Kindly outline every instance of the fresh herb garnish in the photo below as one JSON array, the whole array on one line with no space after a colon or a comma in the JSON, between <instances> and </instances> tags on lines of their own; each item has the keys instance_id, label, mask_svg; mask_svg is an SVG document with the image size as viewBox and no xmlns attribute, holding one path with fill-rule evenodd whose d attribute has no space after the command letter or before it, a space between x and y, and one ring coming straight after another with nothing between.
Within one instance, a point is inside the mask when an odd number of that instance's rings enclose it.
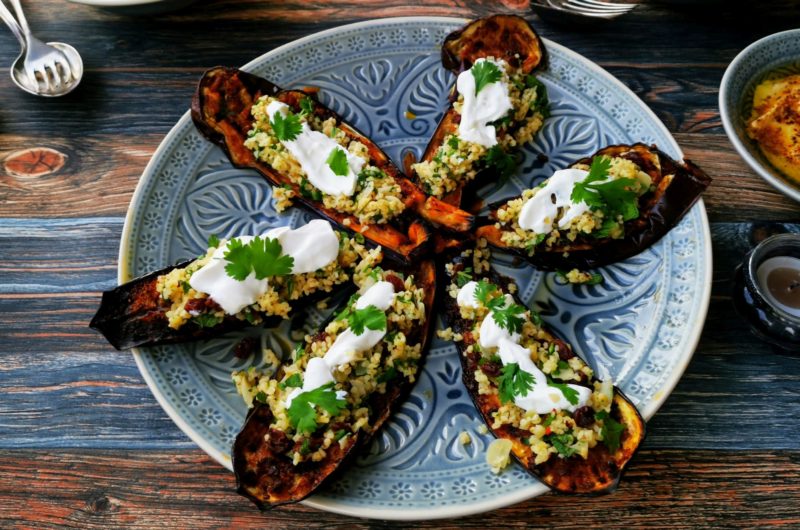
<instances>
[{"instance_id":1,"label":"fresh herb garnish","mask_svg":"<svg viewBox=\"0 0 800 530\"><path fill-rule=\"evenodd\" d=\"M287 388L297 388L302 387L302 379L299 373L295 373L279 384L279 388L283 390Z\"/></svg>"},{"instance_id":2,"label":"fresh herb garnish","mask_svg":"<svg viewBox=\"0 0 800 530\"><path fill-rule=\"evenodd\" d=\"M260 391L254 395L255 400L261 403L266 403L267 401L267 397L265 393L266 392Z\"/></svg>"},{"instance_id":3,"label":"fresh herb garnish","mask_svg":"<svg viewBox=\"0 0 800 530\"><path fill-rule=\"evenodd\" d=\"M334 437L335 441L339 441L340 440L348 434L346 430L344 429L340 429L335 433Z\"/></svg>"},{"instance_id":4,"label":"fresh herb garnish","mask_svg":"<svg viewBox=\"0 0 800 530\"><path fill-rule=\"evenodd\" d=\"M219 246L220 244L220 240L218 236L214 234L212 234L208 237L208 241L207 243L209 248L215 248Z\"/></svg>"},{"instance_id":5,"label":"fresh herb garnish","mask_svg":"<svg viewBox=\"0 0 800 530\"><path fill-rule=\"evenodd\" d=\"M484 306L490 309L490 302L495 299L491 297L497 290L497 286L489 281L482 279L477 284L474 294L475 300Z\"/></svg>"},{"instance_id":6,"label":"fresh herb garnish","mask_svg":"<svg viewBox=\"0 0 800 530\"><path fill-rule=\"evenodd\" d=\"M365 328L372 330L385 330L387 326L387 321L385 312L373 305L369 305L362 309L356 309L352 311L348 317L348 325L355 335L360 335L364 332Z\"/></svg>"},{"instance_id":7,"label":"fresh herb garnish","mask_svg":"<svg viewBox=\"0 0 800 530\"><path fill-rule=\"evenodd\" d=\"M550 104L546 86L534 76L529 74L525 79L526 88L535 88L536 98L532 111L540 113L546 120L550 115Z\"/></svg>"},{"instance_id":8,"label":"fresh herb garnish","mask_svg":"<svg viewBox=\"0 0 800 530\"><path fill-rule=\"evenodd\" d=\"M603 282L603 276L599 273L589 273L589 279L582 281L573 282L576 283L588 285L597 285ZM568 277L569 272L559 269L556 272L557 276L567 283L571 283Z\"/></svg>"},{"instance_id":9,"label":"fresh herb garnish","mask_svg":"<svg viewBox=\"0 0 800 530\"><path fill-rule=\"evenodd\" d=\"M556 416L553 412L549 413L547 417L543 420L542 425L546 427L550 426L554 420L555 420Z\"/></svg>"},{"instance_id":10,"label":"fresh herb garnish","mask_svg":"<svg viewBox=\"0 0 800 530\"><path fill-rule=\"evenodd\" d=\"M487 152L483 159L483 160L487 167L493 167L498 173L500 182L504 182L516 172L517 164L513 156L507 153L498 145L493 145Z\"/></svg>"},{"instance_id":11,"label":"fresh herb garnish","mask_svg":"<svg viewBox=\"0 0 800 530\"><path fill-rule=\"evenodd\" d=\"M276 137L281 141L291 141L295 140L302 130L302 126L298 115L289 112L284 116L282 112L275 112L270 123L270 125Z\"/></svg>"},{"instance_id":12,"label":"fresh herb garnish","mask_svg":"<svg viewBox=\"0 0 800 530\"><path fill-rule=\"evenodd\" d=\"M310 97L305 97L300 100L301 116L308 115L312 114L314 110L314 103Z\"/></svg>"},{"instance_id":13,"label":"fresh herb garnish","mask_svg":"<svg viewBox=\"0 0 800 530\"><path fill-rule=\"evenodd\" d=\"M478 361L478 366L482 366L485 364L490 362L495 363L500 363L501 361L500 357L497 355L491 355L486 357L482 356Z\"/></svg>"},{"instance_id":14,"label":"fresh herb garnish","mask_svg":"<svg viewBox=\"0 0 800 530\"><path fill-rule=\"evenodd\" d=\"M191 289L191 284L187 281L182 281L181 284L182 289L185 294L189 292Z\"/></svg>"},{"instance_id":15,"label":"fresh herb garnish","mask_svg":"<svg viewBox=\"0 0 800 530\"><path fill-rule=\"evenodd\" d=\"M311 447L310 440L311 439L305 438L302 443L299 451L301 455L306 455L311 451Z\"/></svg>"},{"instance_id":16,"label":"fresh herb garnish","mask_svg":"<svg viewBox=\"0 0 800 530\"><path fill-rule=\"evenodd\" d=\"M544 437L544 440L552 445L561 456L568 457L572 456L578 451L571 446L575 440L571 433L564 433L559 435L554 434Z\"/></svg>"},{"instance_id":17,"label":"fresh herb garnish","mask_svg":"<svg viewBox=\"0 0 800 530\"><path fill-rule=\"evenodd\" d=\"M511 333L520 333L525 319L520 315L524 315L525 309L523 306L516 304L510 304L503 307L498 307L492 310L492 317L497 324ZM501 299L503 298L495 298L495 300Z\"/></svg>"},{"instance_id":18,"label":"fresh herb garnish","mask_svg":"<svg viewBox=\"0 0 800 530\"><path fill-rule=\"evenodd\" d=\"M337 416L346 405L346 401L337 397L334 387L334 383L330 382L315 389L301 393L294 397L288 410L288 418L290 423L298 432L305 433L312 433L317 428L316 417L316 409L321 409L327 412L332 417Z\"/></svg>"},{"instance_id":19,"label":"fresh herb garnish","mask_svg":"<svg viewBox=\"0 0 800 530\"><path fill-rule=\"evenodd\" d=\"M573 405L577 405L579 401L579 395L578 391L571 387L566 384L558 383L547 377L547 385L558 390L562 393L569 403Z\"/></svg>"},{"instance_id":20,"label":"fresh herb garnish","mask_svg":"<svg viewBox=\"0 0 800 530\"><path fill-rule=\"evenodd\" d=\"M492 62L484 59L483 61L477 62L470 70L475 80L476 87L475 92L476 95L486 86L492 83L497 82L501 79L502 73L498 66Z\"/></svg>"},{"instance_id":21,"label":"fresh herb garnish","mask_svg":"<svg viewBox=\"0 0 800 530\"><path fill-rule=\"evenodd\" d=\"M281 276L290 274L295 260L290 256L282 254L282 247L277 239L263 238L256 236L248 243L244 245L240 239L232 239L229 243L223 258L228 262L225 267L226 274L239 281L244 281L252 272L258 280L273 276Z\"/></svg>"},{"instance_id":22,"label":"fresh herb garnish","mask_svg":"<svg viewBox=\"0 0 800 530\"><path fill-rule=\"evenodd\" d=\"M535 326L540 327L543 325L543 321L540 316L538 312L531 310L530 311L530 320Z\"/></svg>"},{"instance_id":23,"label":"fresh herb garnish","mask_svg":"<svg viewBox=\"0 0 800 530\"><path fill-rule=\"evenodd\" d=\"M340 176L347 176L350 170L346 154L344 150L339 147L335 147L330 153L326 161L327 164L335 175Z\"/></svg>"},{"instance_id":24,"label":"fresh herb garnish","mask_svg":"<svg viewBox=\"0 0 800 530\"><path fill-rule=\"evenodd\" d=\"M517 363L510 363L503 366L501 373L498 379L498 385L499 395L501 403L513 402L514 396L526 396L535 383L535 379L533 375L521 369Z\"/></svg>"},{"instance_id":25,"label":"fresh herb garnish","mask_svg":"<svg viewBox=\"0 0 800 530\"><path fill-rule=\"evenodd\" d=\"M223 317L218 316L208 313L204 313L194 316L190 319L201 328L210 328L215 326L222 322Z\"/></svg>"},{"instance_id":26,"label":"fresh herb garnish","mask_svg":"<svg viewBox=\"0 0 800 530\"><path fill-rule=\"evenodd\" d=\"M595 156L592 161L588 175L584 180L575 184L571 194L571 200L576 203L584 202L594 210L603 210L612 220L621 215L624 222L639 217L637 192L632 188L637 186L638 180L629 178L623 178L606 180L611 166L610 158L603 156Z\"/></svg>"},{"instance_id":27,"label":"fresh herb garnish","mask_svg":"<svg viewBox=\"0 0 800 530\"><path fill-rule=\"evenodd\" d=\"M389 366L379 377L378 375L377 382L380 383L389 382L397 377L398 373L394 366Z\"/></svg>"},{"instance_id":28,"label":"fresh herb garnish","mask_svg":"<svg viewBox=\"0 0 800 530\"><path fill-rule=\"evenodd\" d=\"M467 267L462 270L457 272L456 277L456 283L459 288L462 287L472 280L472 274L473 270L471 267Z\"/></svg>"},{"instance_id":29,"label":"fresh herb garnish","mask_svg":"<svg viewBox=\"0 0 800 530\"><path fill-rule=\"evenodd\" d=\"M452 135L448 138L447 142L447 146L451 148L450 149L454 151L458 149L459 147L459 140L458 136L454 135Z\"/></svg>"},{"instance_id":30,"label":"fresh herb garnish","mask_svg":"<svg viewBox=\"0 0 800 530\"><path fill-rule=\"evenodd\" d=\"M595 414L595 419L603 421L603 425L601 431L601 435L605 444L612 453L616 451L620 446L620 440L622 432L625 430L625 426L615 420L605 411L600 411Z\"/></svg>"}]
</instances>

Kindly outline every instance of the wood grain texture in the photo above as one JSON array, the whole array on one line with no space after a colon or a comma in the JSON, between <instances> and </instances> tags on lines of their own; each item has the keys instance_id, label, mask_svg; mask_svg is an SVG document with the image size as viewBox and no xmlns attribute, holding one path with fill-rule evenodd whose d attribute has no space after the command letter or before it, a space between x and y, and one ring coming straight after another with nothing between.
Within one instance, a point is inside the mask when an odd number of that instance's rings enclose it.
<instances>
[{"instance_id":1,"label":"wood grain texture","mask_svg":"<svg viewBox=\"0 0 800 530\"><path fill-rule=\"evenodd\" d=\"M17 451L0 451L0 499L0 526L11 528L19 527L54 528L64 526L91 529L120 528L387 528L406 527L408 523L375 522L322 512L299 505L291 505L261 514L244 498L234 494L233 476L198 450L182 452L87 451ZM609 496L587 497L546 495L504 509L456 520L416 522L414 528L489 528L533 525L546 528L627 527L726 527L797 526L800 520L796 505L800 500L800 452L756 452L744 454L704 451L642 451L637 455L619 489ZM702 491L702 500L685 493ZM684 515L690 512L696 515L690 520Z\"/></svg>"}]
</instances>

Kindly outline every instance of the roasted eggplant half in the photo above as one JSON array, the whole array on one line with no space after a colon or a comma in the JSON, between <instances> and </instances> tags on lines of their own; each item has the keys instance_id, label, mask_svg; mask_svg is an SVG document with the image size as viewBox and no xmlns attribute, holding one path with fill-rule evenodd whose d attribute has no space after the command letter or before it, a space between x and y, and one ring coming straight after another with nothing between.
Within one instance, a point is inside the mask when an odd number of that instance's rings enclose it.
<instances>
[{"instance_id":1,"label":"roasted eggplant half","mask_svg":"<svg viewBox=\"0 0 800 530\"><path fill-rule=\"evenodd\" d=\"M453 205L474 203L474 191L488 182L503 183L516 169L517 147L531 140L549 114L549 103L546 88L532 73L543 64L545 50L542 42L527 20L515 15L494 15L471 23L446 37L442 47L442 64L458 76L451 93L451 104L442 117L420 161L412 165L413 176L425 191Z\"/></svg>"},{"instance_id":2,"label":"roasted eggplant half","mask_svg":"<svg viewBox=\"0 0 800 530\"><path fill-rule=\"evenodd\" d=\"M360 234L407 265L425 252L432 236L422 219L441 229L459 232L470 230L475 222L472 215L426 194L403 174L384 152L373 142L315 99L313 94L295 90L282 90L271 82L234 68L215 67L206 72L200 80L192 105L192 118L199 131L223 149L236 167L257 169L273 186L276 207L280 210L296 201L344 228Z\"/></svg>"},{"instance_id":3,"label":"roasted eggplant half","mask_svg":"<svg viewBox=\"0 0 800 530\"><path fill-rule=\"evenodd\" d=\"M229 331L255 325L269 325L291 316L296 310L313 301L329 295L334 288L348 285L359 271L376 266L382 255L379 248L369 250L360 236L352 236L344 231L335 231L326 220L314 220L298 229L276 228L259 237L244 236L223 241L212 237L205 255L145 275L103 293L100 306L89 326L102 333L114 347L121 350L139 346L186 342L219 336Z\"/></svg>"},{"instance_id":4,"label":"roasted eggplant half","mask_svg":"<svg viewBox=\"0 0 800 530\"><path fill-rule=\"evenodd\" d=\"M601 149L591 156L578 161L565 170L560 170L537 187L524 191L522 195L492 206L489 216L476 231L478 237L485 238L494 247L512 252L541 269L593 268L626 259L643 251L656 242L681 220L711 182L710 177L690 161L677 162L656 147L639 143L631 145L616 145Z\"/></svg>"},{"instance_id":5,"label":"roasted eggplant half","mask_svg":"<svg viewBox=\"0 0 800 530\"><path fill-rule=\"evenodd\" d=\"M264 509L301 500L309 495L333 473L342 467L378 431L397 405L403 401L415 381L425 354L430 330L435 318L432 313L436 288L435 266L432 261L422 261L415 269L403 271L374 268L355 278L360 290L329 323L298 346L290 360L284 362L274 377L260 374L256 369L233 374L237 389L251 408L231 451L239 492Z\"/></svg>"},{"instance_id":6,"label":"roasted eggplant half","mask_svg":"<svg viewBox=\"0 0 800 530\"><path fill-rule=\"evenodd\" d=\"M591 368L564 342L547 330L535 313L522 305L515 296L516 288L512 281L490 270L488 248L480 242L476 248L464 251L446 267L448 280L442 303L449 328L444 331L458 346L464 383L483 419L497 438L509 440L512 454L527 471L554 490L563 493L606 493L615 488L623 471L645 437L645 424L634 405L609 381L600 381L594 377Z\"/></svg>"}]
</instances>

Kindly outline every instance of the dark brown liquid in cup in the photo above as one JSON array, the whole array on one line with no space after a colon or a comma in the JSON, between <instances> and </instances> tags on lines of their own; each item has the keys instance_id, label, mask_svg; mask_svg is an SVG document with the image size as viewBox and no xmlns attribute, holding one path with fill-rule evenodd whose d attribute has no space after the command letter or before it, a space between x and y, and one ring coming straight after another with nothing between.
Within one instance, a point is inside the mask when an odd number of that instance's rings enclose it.
<instances>
[{"instance_id":1,"label":"dark brown liquid in cup","mask_svg":"<svg viewBox=\"0 0 800 530\"><path fill-rule=\"evenodd\" d=\"M779 267L774 269L768 274L766 283L769 291L776 300L787 307L796 308L800 308L800 269L785 267Z\"/></svg>"}]
</instances>

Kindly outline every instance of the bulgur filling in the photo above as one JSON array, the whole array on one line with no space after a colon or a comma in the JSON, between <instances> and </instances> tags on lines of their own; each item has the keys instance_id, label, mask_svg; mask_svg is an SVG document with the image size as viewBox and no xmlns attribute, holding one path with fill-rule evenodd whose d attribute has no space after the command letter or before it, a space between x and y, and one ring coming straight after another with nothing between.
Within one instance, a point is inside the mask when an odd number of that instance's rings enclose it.
<instances>
[{"instance_id":1,"label":"bulgur filling","mask_svg":"<svg viewBox=\"0 0 800 530\"><path fill-rule=\"evenodd\" d=\"M270 277L266 291L252 304L237 312L234 316L240 320L246 320L253 325L261 324L266 316L289 317L292 302L318 292L330 292L336 286L349 280L352 275L375 266L382 258L379 249L368 250L364 245L364 237L359 235L352 237L342 232L334 231L339 241L339 250L337 258L327 265L313 272ZM202 327L213 327L222 322L227 313L206 293L194 289L190 283L192 276L210 261L217 250L228 242L212 238L206 253L185 267L177 268L158 278L156 288L164 303L171 305L166 314L170 328L177 329L189 322Z\"/></svg>"},{"instance_id":2,"label":"bulgur filling","mask_svg":"<svg viewBox=\"0 0 800 530\"><path fill-rule=\"evenodd\" d=\"M535 188L524 190L520 197L509 201L498 209L496 227L502 230L501 240L508 246L525 250L532 256L538 248L557 248L573 242L580 236L619 239L625 236L624 223L639 216L638 199L643 195L653 190L650 176L632 161L619 157L596 156L591 165L577 164L566 170L559 171ZM556 203L555 194L550 191L556 178L578 178L562 201ZM544 209L531 202L541 193L548 193L551 204L546 204ZM555 211L554 215L547 212L548 207ZM526 222L526 218L534 219L535 223Z\"/></svg>"},{"instance_id":3,"label":"bulgur filling","mask_svg":"<svg viewBox=\"0 0 800 530\"><path fill-rule=\"evenodd\" d=\"M577 455L586 458L589 450L602 442L613 452L618 447L623 427L610 416L614 388L610 381L591 382L593 371L564 344L545 331L537 314L517 305L518 310L509 310L515 303L503 300L508 296L501 286L483 279L476 282L472 271L482 269L490 254L483 243L473 251L466 251L465 256L473 255L473 266L456 271L451 264L447 266L453 281L448 287L448 294L458 301L460 315L467 323L461 333L451 333L454 341L461 342L470 339L463 350L465 356L479 355L478 368L472 373L481 395L498 395L500 407L491 413L493 430L508 427L531 448L537 465L555 456L565 458ZM506 332L522 353L517 363L510 363L501 349L508 346L501 338L497 347L487 347L484 335L493 327L487 325L486 319L494 319ZM534 394L541 391L552 393L553 405L546 411L547 399L536 401ZM472 303L466 303L463 292L473 290ZM497 312L505 313L505 319L496 319ZM529 360L536 367L528 369L524 366Z\"/></svg>"},{"instance_id":4,"label":"bulgur filling","mask_svg":"<svg viewBox=\"0 0 800 530\"><path fill-rule=\"evenodd\" d=\"M431 160L420 162L412 166L424 190L429 194L439 197L455 190L462 184L473 180L478 172L488 167L494 167L504 179L514 173L516 164L511 154L518 146L530 142L549 114L549 103L545 86L534 76L514 68L505 61L489 58L477 62L466 74L473 75L474 70L489 61L499 69L493 84L506 88L511 107L506 114L490 123L495 129L495 141L486 145L465 139L456 134L447 135ZM465 102L465 94L460 94L453 108L461 117ZM475 86L479 93L481 84Z\"/></svg>"},{"instance_id":5,"label":"bulgur filling","mask_svg":"<svg viewBox=\"0 0 800 530\"><path fill-rule=\"evenodd\" d=\"M384 224L402 213L405 208L400 187L394 179L374 164L365 145L357 140L352 140L344 130L338 127L335 118L323 119L313 112L313 104L310 99L303 100L304 111L296 114L288 113L299 127L307 126L311 131L318 132L333 140L351 160L355 157L360 160L355 186L351 193L326 194L311 183L307 174L297 157L292 154L276 130L276 122L271 119L267 109L271 104L280 103L275 97L263 96L252 106L251 113L254 121L244 145L253 152L257 159L269 165L277 171L287 176L298 187L303 196L320 201L328 208L357 217L361 224ZM290 187L273 187L274 205L278 211L282 211L291 205L296 192ZM333 152L327 162L333 168L338 167ZM343 169L340 174L345 178L348 169L342 156Z\"/></svg>"},{"instance_id":6,"label":"bulgur filling","mask_svg":"<svg viewBox=\"0 0 800 530\"><path fill-rule=\"evenodd\" d=\"M252 368L232 374L237 390L249 407L256 401L270 407L274 417L266 442L274 453L286 455L296 465L308 461L316 462L325 458L328 449L335 443L345 444L348 438L362 430L370 431L373 419L369 403L375 394L386 394L388 385L396 385L403 379L414 382L418 369L418 363L422 353L417 331L423 326L426 316L423 289L416 286L413 276L404 277L398 272L373 267L359 270L354 279L362 294L354 295L343 310L319 333L306 336L304 342L298 345L290 362L285 362L276 378ZM336 346L348 335L358 339L372 333L374 345L344 351ZM384 311L372 304L375 290L383 291ZM361 298L370 300L370 305L359 304ZM388 298L385 287L394 292ZM324 378L318 374L321 365Z\"/></svg>"}]
</instances>

